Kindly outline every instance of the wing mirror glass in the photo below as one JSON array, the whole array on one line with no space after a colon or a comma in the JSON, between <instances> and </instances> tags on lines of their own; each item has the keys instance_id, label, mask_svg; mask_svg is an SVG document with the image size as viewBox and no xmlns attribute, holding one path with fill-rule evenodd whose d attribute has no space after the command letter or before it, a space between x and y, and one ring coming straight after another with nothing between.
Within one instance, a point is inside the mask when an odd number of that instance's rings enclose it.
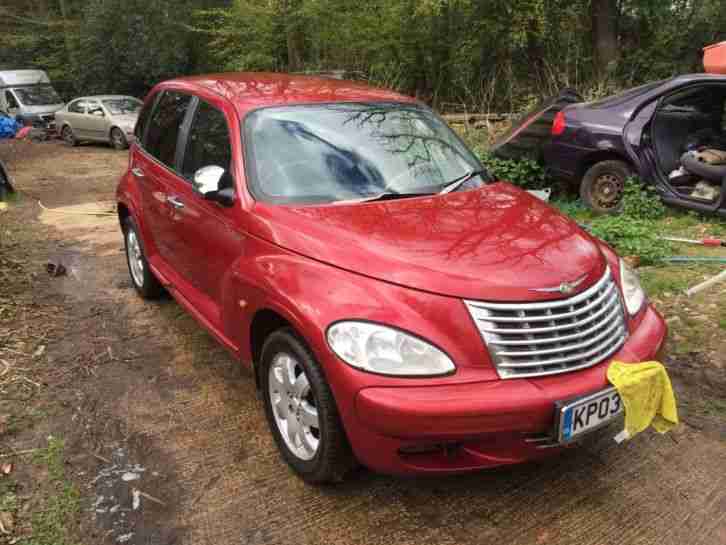
<instances>
[{"instance_id":1,"label":"wing mirror glass","mask_svg":"<svg viewBox=\"0 0 726 545\"><path fill-rule=\"evenodd\" d=\"M234 184L231 178L231 174L225 169L219 166L212 165L203 167L196 171L193 182L196 189L203 197L204 199L216 202L224 206L231 206L234 201Z\"/></svg>"}]
</instances>

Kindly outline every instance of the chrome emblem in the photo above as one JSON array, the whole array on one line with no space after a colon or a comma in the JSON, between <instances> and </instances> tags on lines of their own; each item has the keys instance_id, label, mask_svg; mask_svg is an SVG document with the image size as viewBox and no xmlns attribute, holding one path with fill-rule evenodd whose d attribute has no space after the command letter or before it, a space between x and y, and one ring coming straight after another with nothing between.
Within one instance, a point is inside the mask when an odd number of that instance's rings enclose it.
<instances>
[{"instance_id":1,"label":"chrome emblem","mask_svg":"<svg viewBox=\"0 0 726 545\"><path fill-rule=\"evenodd\" d=\"M543 288L531 288L530 291L550 293L559 292L565 295L569 295L573 293L576 289L579 286L583 283L587 276L587 273L581 277L571 282L562 282L559 286Z\"/></svg>"}]
</instances>

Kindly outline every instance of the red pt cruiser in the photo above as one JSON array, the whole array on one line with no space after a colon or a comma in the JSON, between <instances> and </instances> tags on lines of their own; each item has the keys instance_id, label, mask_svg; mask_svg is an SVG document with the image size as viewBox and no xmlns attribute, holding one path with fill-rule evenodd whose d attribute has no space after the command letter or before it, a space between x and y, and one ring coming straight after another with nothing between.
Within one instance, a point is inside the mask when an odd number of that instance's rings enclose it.
<instances>
[{"instance_id":1,"label":"red pt cruiser","mask_svg":"<svg viewBox=\"0 0 726 545\"><path fill-rule=\"evenodd\" d=\"M285 461L303 478L311 482L339 480L356 460L372 469L393 473L457 472L525 461L556 451L620 415L623 407L604 375L612 358L631 363L654 358L667 332L663 320L648 303L636 277L610 248L544 203L512 185L491 179L475 156L434 112L409 97L351 82L273 74L223 74L179 79L162 83L150 92L138 122L128 169L118 186L118 208L132 281L141 296L152 298L165 289L240 361L253 366L272 433Z\"/></svg>"}]
</instances>

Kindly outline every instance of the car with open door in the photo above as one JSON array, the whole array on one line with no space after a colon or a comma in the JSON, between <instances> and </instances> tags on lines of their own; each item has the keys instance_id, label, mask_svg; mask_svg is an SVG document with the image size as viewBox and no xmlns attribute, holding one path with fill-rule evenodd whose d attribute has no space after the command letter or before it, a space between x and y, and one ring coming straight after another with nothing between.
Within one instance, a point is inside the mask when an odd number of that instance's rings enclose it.
<instances>
[{"instance_id":1,"label":"car with open door","mask_svg":"<svg viewBox=\"0 0 726 545\"><path fill-rule=\"evenodd\" d=\"M647 300L636 276L613 250L555 209L521 189L490 178L475 155L431 109L409 97L355 82L279 74L238 73L182 78L161 83L151 91L140 114L127 168L117 189L118 211L132 284L141 296L153 299L165 289L255 376L269 427L285 462L308 482L338 481L355 462L384 472L434 474L460 472L535 459L556 453L622 417L623 405L605 377L610 361L635 362L653 360L665 339L666 323Z\"/></svg>"},{"instance_id":2,"label":"car with open door","mask_svg":"<svg viewBox=\"0 0 726 545\"><path fill-rule=\"evenodd\" d=\"M583 202L598 213L616 212L621 207L625 180L633 174L652 185L665 203L708 213L726 214L726 76L722 73L705 73L679 76L665 80L652 82L594 102L560 101L541 114L536 112L513 127L514 138L507 134L494 145L494 153L504 157L520 157L524 155L543 161L551 175L577 184ZM549 130L536 133L537 139L524 140L516 137L517 130L527 124L537 126L544 113L548 115ZM707 58L726 48L726 42L707 49ZM719 64L715 60L708 65L710 70L723 72L726 63ZM520 134L532 133L525 126Z\"/></svg>"},{"instance_id":3,"label":"car with open door","mask_svg":"<svg viewBox=\"0 0 726 545\"><path fill-rule=\"evenodd\" d=\"M121 95L103 95L99 96L80 97L71 101L55 114L56 122L61 136L65 142L72 146L84 141L95 142L106 142L118 150L126 149L133 138L135 126L139 112L143 103L138 98Z\"/></svg>"}]
</instances>

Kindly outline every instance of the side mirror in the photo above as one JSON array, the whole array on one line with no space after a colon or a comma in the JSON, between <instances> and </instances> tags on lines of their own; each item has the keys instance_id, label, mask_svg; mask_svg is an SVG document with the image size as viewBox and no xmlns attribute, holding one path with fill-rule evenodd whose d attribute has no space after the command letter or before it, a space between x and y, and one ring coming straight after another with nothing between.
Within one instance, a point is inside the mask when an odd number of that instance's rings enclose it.
<instances>
[{"instance_id":1,"label":"side mirror","mask_svg":"<svg viewBox=\"0 0 726 545\"><path fill-rule=\"evenodd\" d=\"M89 110L89 114L92 115L100 117L104 117L105 115L102 109L98 108L97 109Z\"/></svg>"},{"instance_id":2,"label":"side mirror","mask_svg":"<svg viewBox=\"0 0 726 545\"><path fill-rule=\"evenodd\" d=\"M233 206L235 195L233 183L223 184L228 187L220 188L223 182L227 181L231 176L227 170L217 165L203 167L196 171L193 182L196 189L203 197L206 200L216 202L223 206Z\"/></svg>"}]
</instances>

